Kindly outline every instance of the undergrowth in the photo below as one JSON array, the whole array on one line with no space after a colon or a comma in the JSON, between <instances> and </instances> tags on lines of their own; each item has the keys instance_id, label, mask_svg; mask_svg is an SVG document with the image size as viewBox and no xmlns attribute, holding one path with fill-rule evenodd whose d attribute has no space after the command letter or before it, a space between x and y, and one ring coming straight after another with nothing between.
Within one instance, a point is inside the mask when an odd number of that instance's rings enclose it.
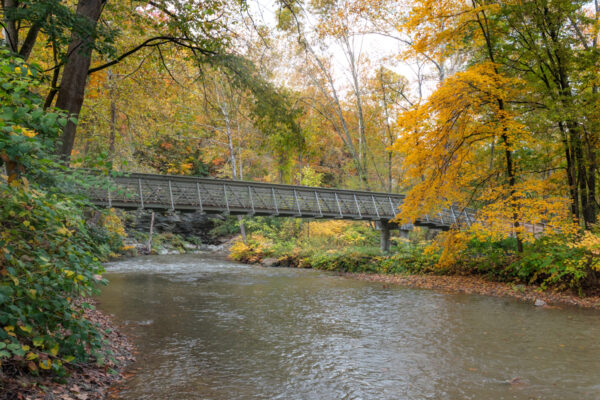
<instances>
[{"instance_id":1,"label":"undergrowth","mask_svg":"<svg viewBox=\"0 0 600 400\"><path fill-rule=\"evenodd\" d=\"M382 254L378 247L379 233L367 224L355 222L335 221L304 222L299 220L286 222L267 219L250 222L251 231L246 244L239 240L232 246L230 255L232 259L248 263L257 263L267 258L276 258L276 265L304 268L312 268L330 271L393 274L481 275L491 280L523 284L535 284L544 289L571 290L582 296L599 291L600 254L600 236L594 230L568 236L562 235L549 235L540 237L526 244L523 253L518 253L516 239L486 240L466 232L448 232L438 236L436 240L427 240L428 233L423 229L416 229L405 239L396 237L390 254Z\"/></svg>"}]
</instances>

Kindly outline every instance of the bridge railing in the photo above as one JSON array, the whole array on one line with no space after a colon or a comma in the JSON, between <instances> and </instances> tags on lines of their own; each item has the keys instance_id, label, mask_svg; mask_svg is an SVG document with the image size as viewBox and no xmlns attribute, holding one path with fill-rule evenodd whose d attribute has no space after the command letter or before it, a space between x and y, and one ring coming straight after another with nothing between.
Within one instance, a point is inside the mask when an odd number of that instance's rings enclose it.
<instances>
[{"instance_id":1,"label":"bridge railing","mask_svg":"<svg viewBox=\"0 0 600 400\"><path fill-rule=\"evenodd\" d=\"M394 218L404 200L405 195L371 192L287 185L205 178L131 173L110 178L112 183L109 188L88 188L86 193L96 204L104 206L134 209L167 209L213 213L287 216L309 218L331 218L384 221ZM427 215L415 221L414 225L428 226L434 228L447 229L451 226L469 226L477 220L475 210L450 207L442 210L434 215Z\"/></svg>"}]
</instances>

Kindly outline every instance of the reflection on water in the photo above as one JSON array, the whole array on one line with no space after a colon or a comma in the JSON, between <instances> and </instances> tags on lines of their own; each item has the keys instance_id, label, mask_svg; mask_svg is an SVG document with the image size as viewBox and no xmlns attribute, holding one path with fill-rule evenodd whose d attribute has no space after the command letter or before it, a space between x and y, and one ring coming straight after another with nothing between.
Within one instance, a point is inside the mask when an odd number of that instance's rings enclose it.
<instances>
[{"instance_id":1,"label":"reflection on water","mask_svg":"<svg viewBox=\"0 0 600 400\"><path fill-rule=\"evenodd\" d=\"M517 399L600 399L600 313L578 309L541 309L511 300L469 295L455 295L396 287L384 288L379 284L332 276L318 271L253 267L196 255L142 257L110 264L106 275L110 282L100 297L100 309L113 314L135 341L139 351L135 368L141 368L120 393L123 399Z\"/></svg>"}]
</instances>

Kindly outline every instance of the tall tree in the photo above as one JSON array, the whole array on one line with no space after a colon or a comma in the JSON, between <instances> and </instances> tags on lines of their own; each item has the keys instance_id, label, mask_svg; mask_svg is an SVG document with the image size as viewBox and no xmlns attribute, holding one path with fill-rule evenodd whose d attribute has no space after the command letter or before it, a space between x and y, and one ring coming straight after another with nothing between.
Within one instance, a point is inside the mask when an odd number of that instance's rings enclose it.
<instances>
[{"instance_id":1,"label":"tall tree","mask_svg":"<svg viewBox=\"0 0 600 400\"><path fill-rule=\"evenodd\" d=\"M417 1L406 26L420 39L414 44L422 51L435 51L441 46L463 52L469 50L471 63L465 67L465 71L448 78L423 105L417 105L414 110L403 115L400 121L404 134L395 147L405 155L405 166L415 182L403 211L405 219L436 208L440 201L465 205L474 202L482 207L481 214L486 216L487 225L479 227L516 235L522 251L521 238L531 238L531 232L527 232L522 222L536 222L546 218L558 229L564 229L568 224L565 212L563 194L555 183L562 178L559 174L547 174L535 172L539 164L536 152L545 152L551 144L537 139L521 118L518 107L527 91L526 82L519 76L513 77L502 64L504 23L502 19L502 8L496 2L474 0L469 3L450 0L441 2ZM428 29L430 20L442 20L446 29L432 33ZM490 158L488 169L481 162ZM501 157L496 156L495 150L500 150Z\"/></svg>"},{"instance_id":2,"label":"tall tree","mask_svg":"<svg viewBox=\"0 0 600 400\"><path fill-rule=\"evenodd\" d=\"M88 73L90 67L93 47L94 37L91 33L84 34L73 32L66 59L56 103L57 108L67 111L71 116L78 117L83 103ZM92 31L94 31L105 4L107 0L79 0L76 15L87 20ZM65 160L69 159L74 145L77 124L75 119L70 118L63 130L60 145L57 149L57 153L61 155Z\"/></svg>"}]
</instances>

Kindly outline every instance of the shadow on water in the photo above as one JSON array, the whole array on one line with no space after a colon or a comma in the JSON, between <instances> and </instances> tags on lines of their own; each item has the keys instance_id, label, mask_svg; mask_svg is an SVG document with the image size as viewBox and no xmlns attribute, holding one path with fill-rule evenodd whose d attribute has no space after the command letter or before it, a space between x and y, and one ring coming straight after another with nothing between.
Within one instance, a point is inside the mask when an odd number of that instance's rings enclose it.
<instances>
[{"instance_id":1,"label":"shadow on water","mask_svg":"<svg viewBox=\"0 0 600 400\"><path fill-rule=\"evenodd\" d=\"M106 277L111 281L99 297L100 309L114 315L138 346L137 374L126 383L120 395L125 399L537 399L600 399L600 314L596 311L577 309L541 309L512 300L392 287L333 276L319 271L254 267L197 255L140 257L108 265Z\"/></svg>"}]
</instances>

